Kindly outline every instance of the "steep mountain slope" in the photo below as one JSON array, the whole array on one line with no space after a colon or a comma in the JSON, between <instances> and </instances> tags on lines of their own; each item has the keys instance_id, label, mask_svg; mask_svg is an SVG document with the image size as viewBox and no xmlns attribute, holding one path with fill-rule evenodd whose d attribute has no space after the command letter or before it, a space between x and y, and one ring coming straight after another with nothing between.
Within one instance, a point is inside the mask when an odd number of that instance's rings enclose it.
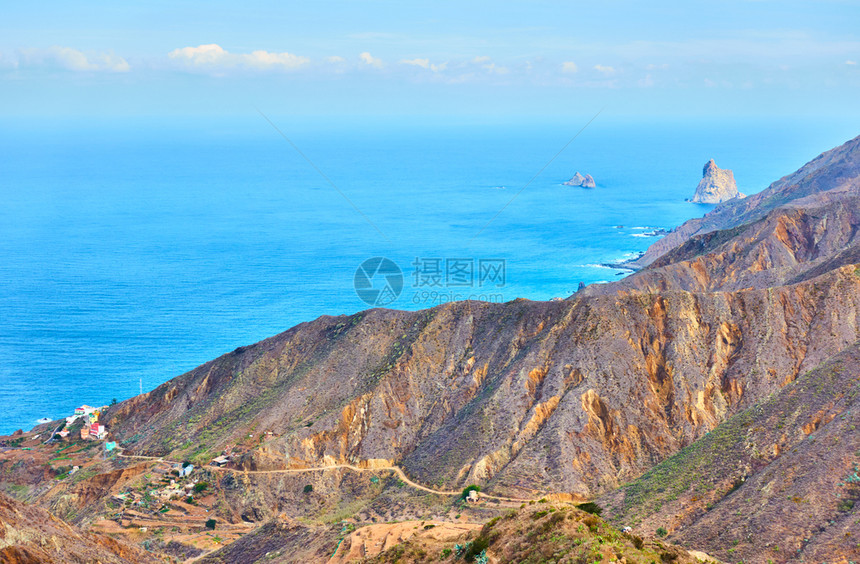
<instances>
[{"instance_id":1,"label":"steep mountain slope","mask_svg":"<svg viewBox=\"0 0 860 564\"><path fill-rule=\"evenodd\" d=\"M860 199L856 193L838 193L805 209L789 205L772 211L762 219L730 229L695 236L659 258L646 268L614 284L590 286L582 291L583 296L615 293L626 290L654 293L681 290L693 292L735 291L747 288L765 288L800 282L846 264L852 264L860 260L860 241L857 236L860 225Z\"/></svg>"},{"instance_id":2,"label":"steep mountain slope","mask_svg":"<svg viewBox=\"0 0 860 564\"><path fill-rule=\"evenodd\" d=\"M74 562L129 563L153 563L162 561L141 550L107 536L81 532L61 521L43 509L18 502L0 493L0 562L8 564L64 564Z\"/></svg>"},{"instance_id":3,"label":"steep mountain slope","mask_svg":"<svg viewBox=\"0 0 860 564\"><path fill-rule=\"evenodd\" d=\"M683 545L694 546L730 561L763 562L856 560L860 555L860 504L860 431L860 344L856 344L794 381L765 401L734 416L709 435L655 467L639 479L600 499L616 522L634 524L641 533L664 527L670 532L670 539Z\"/></svg>"},{"instance_id":4,"label":"steep mountain slope","mask_svg":"<svg viewBox=\"0 0 860 564\"><path fill-rule=\"evenodd\" d=\"M347 318L323 318L213 361L111 411L108 425L124 444L142 454L208 459L252 432L272 431L275 437L252 449L242 463L249 468L278 468L348 461L357 464L399 464L420 482L458 486L470 482L490 483L496 490L527 495L543 490L567 491L586 497L628 481L713 428L736 411L762 398L859 338L860 282L850 266L794 286L728 293L603 296L549 303L519 301L503 305L458 303L416 313L375 310Z\"/></svg>"},{"instance_id":5,"label":"steep mountain slope","mask_svg":"<svg viewBox=\"0 0 860 564\"><path fill-rule=\"evenodd\" d=\"M326 562L337 547L337 536L340 526L317 527L304 526L295 522L271 521L238 541L197 561L200 564L226 564L263 562L284 564L288 563L303 564L311 562Z\"/></svg>"}]
</instances>

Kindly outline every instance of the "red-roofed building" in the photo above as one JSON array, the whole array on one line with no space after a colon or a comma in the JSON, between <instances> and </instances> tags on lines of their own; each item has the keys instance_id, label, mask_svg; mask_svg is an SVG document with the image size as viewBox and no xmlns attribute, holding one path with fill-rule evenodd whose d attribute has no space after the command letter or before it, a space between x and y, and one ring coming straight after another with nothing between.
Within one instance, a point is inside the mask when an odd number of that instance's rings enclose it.
<instances>
[{"instance_id":1,"label":"red-roofed building","mask_svg":"<svg viewBox=\"0 0 860 564\"><path fill-rule=\"evenodd\" d=\"M89 426L89 433L90 437L98 439L104 439L106 436L106 431L105 426L97 423L93 423L93 424Z\"/></svg>"}]
</instances>

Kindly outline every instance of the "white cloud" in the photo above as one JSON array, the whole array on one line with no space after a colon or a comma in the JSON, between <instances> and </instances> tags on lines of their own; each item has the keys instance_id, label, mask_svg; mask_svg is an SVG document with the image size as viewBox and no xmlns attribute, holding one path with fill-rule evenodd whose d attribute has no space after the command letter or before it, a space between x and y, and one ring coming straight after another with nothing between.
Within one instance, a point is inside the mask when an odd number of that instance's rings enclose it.
<instances>
[{"instance_id":1,"label":"white cloud","mask_svg":"<svg viewBox=\"0 0 860 564\"><path fill-rule=\"evenodd\" d=\"M477 56L470 60L473 65L478 65L491 74L507 74L511 71L507 67L501 66L497 66L495 62L492 61L491 57L487 56Z\"/></svg>"},{"instance_id":2,"label":"white cloud","mask_svg":"<svg viewBox=\"0 0 860 564\"><path fill-rule=\"evenodd\" d=\"M310 62L308 58L285 52L278 53L261 50L256 50L249 53L231 53L216 44L207 44L194 47L178 48L168 53L168 57L192 67L210 69L247 68L261 70L273 69L290 70L298 68Z\"/></svg>"},{"instance_id":3,"label":"white cloud","mask_svg":"<svg viewBox=\"0 0 860 564\"><path fill-rule=\"evenodd\" d=\"M330 56L325 59L327 62L335 64L336 63L341 63L345 62L345 58L344 58L340 56Z\"/></svg>"},{"instance_id":4,"label":"white cloud","mask_svg":"<svg viewBox=\"0 0 860 564\"><path fill-rule=\"evenodd\" d=\"M663 63L665 64L649 64L645 66L646 70L665 70L669 68L669 64Z\"/></svg>"},{"instance_id":5,"label":"white cloud","mask_svg":"<svg viewBox=\"0 0 860 564\"><path fill-rule=\"evenodd\" d=\"M423 58L417 58L413 59L404 59L400 61L403 64L418 66L422 68L429 69L430 65L429 59Z\"/></svg>"},{"instance_id":6,"label":"white cloud","mask_svg":"<svg viewBox=\"0 0 860 564\"><path fill-rule=\"evenodd\" d=\"M654 85L654 81L650 73L643 78L638 81L638 83L639 87L646 88L651 87Z\"/></svg>"},{"instance_id":7,"label":"white cloud","mask_svg":"<svg viewBox=\"0 0 860 564\"><path fill-rule=\"evenodd\" d=\"M308 58L286 52L278 53L274 53L261 50L256 50L248 55L240 55L247 65L259 68L275 67L292 68L297 68L309 62Z\"/></svg>"},{"instance_id":8,"label":"white cloud","mask_svg":"<svg viewBox=\"0 0 860 564\"><path fill-rule=\"evenodd\" d=\"M73 71L89 71L126 72L130 70L130 66L125 59L110 52L84 54L84 52L68 47L55 46L46 49L38 48L26 48L18 51L18 60L14 65L18 67L53 67Z\"/></svg>"},{"instance_id":9,"label":"white cloud","mask_svg":"<svg viewBox=\"0 0 860 564\"><path fill-rule=\"evenodd\" d=\"M200 65L209 64L216 64L228 54L223 48L216 44L207 44L196 47L186 47L173 50L167 55L172 59L185 59L192 63Z\"/></svg>"},{"instance_id":10,"label":"white cloud","mask_svg":"<svg viewBox=\"0 0 860 564\"><path fill-rule=\"evenodd\" d=\"M852 60L846 60L845 63L847 65L853 66L857 65L857 62Z\"/></svg>"},{"instance_id":11,"label":"white cloud","mask_svg":"<svg viewBox=\"0 0 860 564\"><path fill-rule=\"evenodd\" d=\"M578 71L578 67L575 62L567 61L562 63L562 69L561 67L562 72L567 73L575 73Z\"/></svg>"},{"instance_id":12,"label":"white cloud","mask_svg":"<svg viewBox=\"0 0 860 564\"><path fill-rule=\"evenodd\" d=\"M368 52L362 52L359 56L362 62L368 65L379 68L382 67L383 64L381 59L374 57Z\"/></svg>"},{"instance_id":13,"label":"white cloud","mask_svg":"<svg viewBox=\"0 0 860 564\"><path fill-rule=\"evenodd\" d=\"M616 69L610 66L605 66L600 64L596 64L593 68L597 71L607 76L610 76L616 73Z\"/></svg>"},{"instance_id":14,"label":"white cloud","mask_svg":"<svg viewBox=\"0 0 860 564\"><path fill-rule=\"evenodd\" d=\"M490 63L482 66L483 68L492 73L501 74L507 74L510 72L508 68L503 66L498 66L494 63Z\"/></svg>"},{"instance_id":15,"label":"white cloud","mask_svg":"<svg viewBox=\"0 0 860 564\"><path fill-rule=\"evenodd\" d=\"M399 62L402 64L416 66L433 71L434 72L439 72L445 70L447 67L447 62L439 64L434 64L430 63L429 59L425 58L417 58L413 59L404 59Z\"/></svg>"}]
</instances>

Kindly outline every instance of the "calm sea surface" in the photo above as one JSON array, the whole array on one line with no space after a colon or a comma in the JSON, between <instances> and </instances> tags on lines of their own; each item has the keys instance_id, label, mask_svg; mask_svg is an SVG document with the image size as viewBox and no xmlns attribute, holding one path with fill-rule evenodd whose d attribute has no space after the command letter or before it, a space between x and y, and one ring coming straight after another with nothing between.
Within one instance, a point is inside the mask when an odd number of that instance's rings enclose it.
<instances>
[{"instance_id":1,"label":"calm sea surface","mask_svg":"<svg viewBox=\"0 0 860 564\"><path fill-rule=\"evenodd\" d=\"M99 405L147 390L212 358L324 314L352 313L367 308L353 289L356 268L368 257L386 256L403 270L403 288L393 308L416 309L473 295L504 302L519 297L541 300L573 294L579 284L616 280L621 271L598 266L644 250L655 239L646 233L704 214L710 207L688 203L708 158L733 171L742 191L752 193L855 134L848 126L830 123L625 123L598 118L532 181L534 177L586 121L536 125L380 124L373 122L319 125L272 119L337 188L333 187L264 120L256 115L222 122L158 120L96 124L0 122L0 434L33 426L38 418L65 416L81 403ZM594 175L599 187L592 190L560 186L577 171ZM504 281L497 275L504 260Z\"/></svg>"}]
</instances>

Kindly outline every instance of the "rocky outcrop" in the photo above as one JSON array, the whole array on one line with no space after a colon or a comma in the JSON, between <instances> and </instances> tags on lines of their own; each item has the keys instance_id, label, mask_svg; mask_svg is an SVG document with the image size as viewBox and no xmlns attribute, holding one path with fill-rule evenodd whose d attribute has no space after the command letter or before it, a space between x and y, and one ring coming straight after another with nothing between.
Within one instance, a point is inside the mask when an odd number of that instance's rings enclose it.
<instances>
[{"instance_id":1,"label":"rocky outcrop","mask_svg":"<svg viewBox=\"0 0 860 564\"><path fill-rule=\"evenodd\" d=\"M568 186L574 186L586 188L593 188L597 186L593 178L590 174L583 175L577 171L576 173L570 180L563 182L563 185Z\"/></svg>"},{"instance_id":2,"label":"rocky outcrop","mask_svg":"<svg viewBox=\"0 0 860 564\"><path fill-rule=\"evenodd\" d=\"M745 198L744 194L738 192L737 186L731 169L719 169L712 158L705 165L703 169L703 177L698 185L694 196L691 201L697 203L718 204L736 198Z\"/></svg>"}]
</instances>

